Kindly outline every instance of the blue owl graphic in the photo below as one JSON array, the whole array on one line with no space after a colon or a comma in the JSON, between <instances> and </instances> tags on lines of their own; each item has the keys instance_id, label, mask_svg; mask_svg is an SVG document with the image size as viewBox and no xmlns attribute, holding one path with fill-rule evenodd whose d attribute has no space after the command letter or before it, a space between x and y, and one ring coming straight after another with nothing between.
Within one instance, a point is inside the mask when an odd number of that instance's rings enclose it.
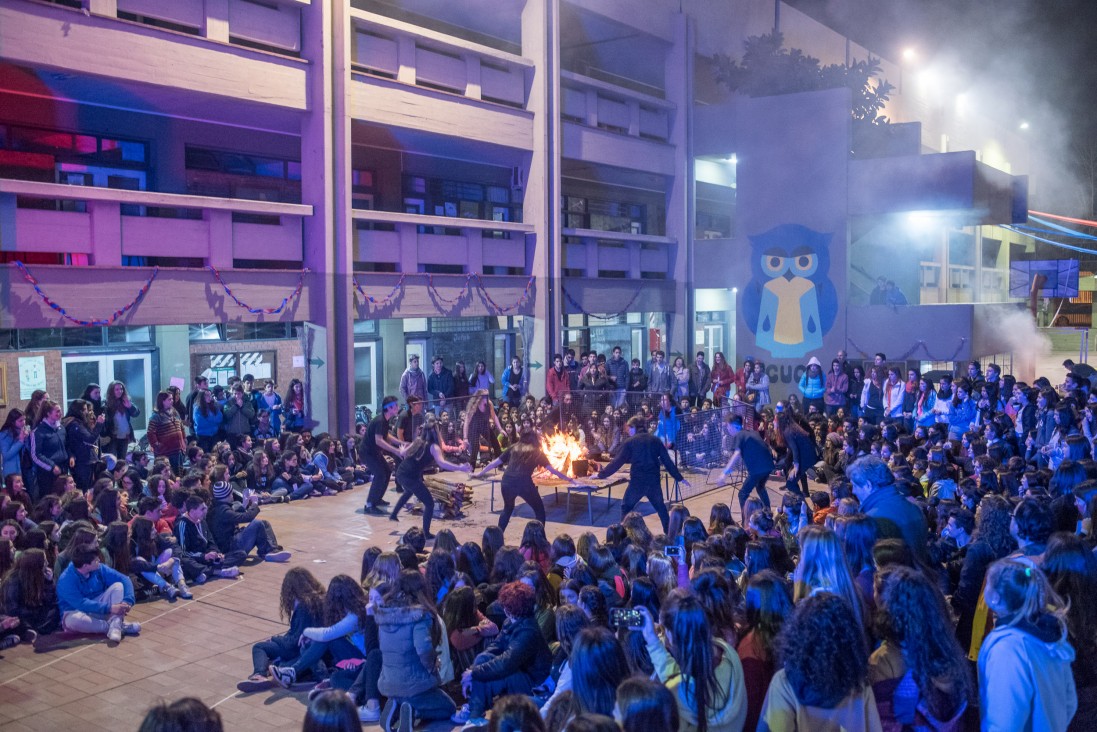
<instances>
[{"instance_id":1,"label":"blue owl graphic","mask_svg":"<svg viewBox=\"0 0 1097 732\"><path fill-rule=\"evenodd\" d=\"M785 224L750 238L752 279L745 289L742 298L743 317L750 330L755 334L757 346L766 350L775 358L798 358L823 346L823 336L833 326L837 312L837 292L828 276L830 234L818 232L800 225Z\"/></svg>"}]
</instances>

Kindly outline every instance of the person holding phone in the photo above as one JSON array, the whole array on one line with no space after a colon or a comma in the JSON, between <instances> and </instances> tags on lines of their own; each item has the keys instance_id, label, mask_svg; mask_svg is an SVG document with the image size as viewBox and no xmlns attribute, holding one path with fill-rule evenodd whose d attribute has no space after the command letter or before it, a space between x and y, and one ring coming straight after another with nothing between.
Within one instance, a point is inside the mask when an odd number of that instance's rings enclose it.
<instances>
[{"instance_id":1,"label":"person holding phone","mask_svg":"<svg viewBox=\"0 0 1097 732\"><path fill-rule=\"evenodd\" d=\"M765 508L770 508L770 501L765 485L768 478L774 467L773 453L758 432L744 428L742 416L732 414L727 419L725 428L732 441L731 445L732 455L717 485L724 485L737 463L742 462L747 474L739 493L739 500L742 514L744 505L752 492L756 491Z\"/></svg>"},{"instance_id":2,"label":"person holding phone","mask_svg":"<svg viewBox=\"0 0 1097 732\"><path fill-rule=\"evenodd\" d=\"M690 485L675 465L662 441L648 432L648 422L641 416L633 416L626 425L631 438L624 442L616 458L598 473L598 479L605 479L612 475L627 462L631 465L629 481L621 505L622 517L630 513L641 499L647 498L659 515L663 530L667 531L669 523L669 513L664 501L660 484L660 463L678 483L689 489Z\"/></svg>"}]
</instances>

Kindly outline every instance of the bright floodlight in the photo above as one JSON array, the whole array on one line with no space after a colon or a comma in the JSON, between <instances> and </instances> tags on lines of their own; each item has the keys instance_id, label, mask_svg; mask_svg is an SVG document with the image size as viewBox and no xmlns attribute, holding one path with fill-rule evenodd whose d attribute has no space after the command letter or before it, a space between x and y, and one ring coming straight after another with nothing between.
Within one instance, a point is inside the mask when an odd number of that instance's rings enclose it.
<instances>
[{"instance_id":1,"label":"bright floodlight","mask_svg":"<svg viewBox=\"0 0 1097 732\"><path fill-rule=\"evenodd\" d=\"M903 50L902 55L903 60L908 61L913 61L917 58L917 54L916 50L912 47L908 47Z\"/></svg>"},{"instance_id":2,"label":"bright floodlight","mask_svg":"<svg viewBox=\"0 0 1097 732\"><path fill-rule=\"evenodd\" d=\"M1021 130L1028 130L1030 125L1027 121L1022 121L1019 126Z\"/></svg>"}]
</instances>

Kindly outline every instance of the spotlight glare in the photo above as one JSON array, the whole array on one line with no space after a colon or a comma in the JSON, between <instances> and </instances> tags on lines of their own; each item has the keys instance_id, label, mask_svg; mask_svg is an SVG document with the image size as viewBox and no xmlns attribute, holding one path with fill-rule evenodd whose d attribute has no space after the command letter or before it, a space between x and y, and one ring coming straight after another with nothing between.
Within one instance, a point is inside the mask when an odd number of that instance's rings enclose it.
<instances>
[{"instance_id":1,"label":"spotlight glare","mask_svg":"<svg viewBox=\"0 0 1097 732\"><path fill-rule=\"evenodd\" d=\"M1022 130L1028 130L1030 126L1028 122L1026 121L1022 121L1018 127Z\"/></svg>"},{"instance_id":2,"label":"spotlight glare","mask_svg":"<svg viewBox=\"0 0 1097 732\"><path fill-rule=\"evenodd\" d=\"M903 60L908 61L913 61L917 59L917 51L912 47L906 47L902 52L902 56Z\"/></svg>"}]
</instances>

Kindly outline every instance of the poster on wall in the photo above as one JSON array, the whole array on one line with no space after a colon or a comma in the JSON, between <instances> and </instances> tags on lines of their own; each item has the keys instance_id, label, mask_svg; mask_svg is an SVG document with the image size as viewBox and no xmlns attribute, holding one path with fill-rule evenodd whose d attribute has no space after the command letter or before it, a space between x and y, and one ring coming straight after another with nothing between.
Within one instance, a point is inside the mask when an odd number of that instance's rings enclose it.
<instances>
[{"instance_id":1,"label":"poster on wall","mask_svg":"<svg viewBox=\"0 0 1097 732\"><path fill-rule=\"evenodd\" d=\"M211 387L216 385L227 386L230 377L251 374L258 384L273 377L276 372L275 364L276 354L273 350L249 352L214 354L202 354L192 356L192 368L195 373L199 373L207 377Z\"/></svg>"},{"instance_id":2,"label":"poster on wall","mask_svg":"<svg viewBox=\"0 0 1097 732\"><path fill-rule=\"evenodd\" d=\"M20 395L20 400L25 401L30 399L35 390L46 390L45 356L36 356L34 357L19 357L18 364Z\"/></svg>"}]
</instances>

